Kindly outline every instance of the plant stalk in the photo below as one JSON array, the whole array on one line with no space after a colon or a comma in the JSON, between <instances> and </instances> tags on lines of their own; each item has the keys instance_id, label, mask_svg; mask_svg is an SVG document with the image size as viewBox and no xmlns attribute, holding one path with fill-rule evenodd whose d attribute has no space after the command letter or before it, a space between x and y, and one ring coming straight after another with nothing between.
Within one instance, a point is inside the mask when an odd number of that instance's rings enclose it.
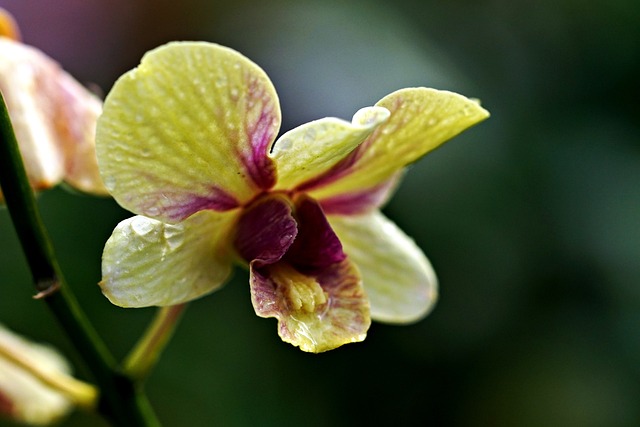
<instances>
[{"instance_id":1,"label":"plant stalk","mask_svg":"<svg viewBox=\"0 0 640 427\"><path fill-rule=\"evenodd\" d=\"M90 322L64 279L57 262L51 241L41 219L28 179L4 99L0 92L0 185L8 209L30 269L37 292L36 298L44 300L93 376L100 390L99 412L115 426L147 427L160 425L141 389L127 376L120 372L114 359Z\"/></svg>"}]
</instances>

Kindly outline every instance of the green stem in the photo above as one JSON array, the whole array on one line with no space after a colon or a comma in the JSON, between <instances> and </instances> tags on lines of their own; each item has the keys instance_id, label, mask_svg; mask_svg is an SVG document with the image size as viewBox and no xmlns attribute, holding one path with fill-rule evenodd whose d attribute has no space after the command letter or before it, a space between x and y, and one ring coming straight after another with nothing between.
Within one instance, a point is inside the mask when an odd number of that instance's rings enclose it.
<instances>
[{"instance_id":1,"label":"green stem","mask_svg":"<svg viewBox=\"0 0 640 427\"><path fill-rule=\"evenodd\" d=\"M175 306L162 307L158 309L152 322L145 333L125 360L124 365L125 370L130 377L142 380L148 376L151 370L155 365L162 351L171 337L180 318L182 313L186 307L186 304L173 305Z\"/></svg>"},{"instance_id":2,"label":"green stem","mask_svg":"<svg viewBox=\"0 0 640 427\"><path fill-rule=\"evenodd\" d=\"M130 379L119 371L114 359L82 310L71 290L65 282L54 254L53 247L41 219L26 173L4 99L0 92L0 185L5 201L24 252L38 293L36 297L45 301L94 377L100 389L99 411L116 426L158 426L159 423L152 412L144 394Z\"/></svg>"}]
</instances>

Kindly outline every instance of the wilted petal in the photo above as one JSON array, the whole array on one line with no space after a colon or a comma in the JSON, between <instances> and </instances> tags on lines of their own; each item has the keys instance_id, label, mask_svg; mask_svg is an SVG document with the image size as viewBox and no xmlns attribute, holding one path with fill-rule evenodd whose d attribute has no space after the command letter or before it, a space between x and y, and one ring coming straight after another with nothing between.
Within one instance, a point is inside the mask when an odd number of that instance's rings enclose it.
<instances>
[{"instance_id":1,"label":"wilted petal","mask_svg":"<svg viewBox=\"0 0 640 427\"><path fill-rule=\"evenodd\" d=\"M48 386L29 372L3 356L0 350L0 415L18 422L41 425L50 424L62 417L72 409L71 400L66 397L59 391ZM51 348L28 341L0 325L0 348L7 349L21 357L25 362L36 366L39 371L52 373L50 375L68 375L70 369L68 364L63 357Z\"/></svg>"},{"instance_id":2,"label":"wilted petal","mask_svg":"<svg viewBox=\"0 0 640 427\"><path fill-rule=\"evenodd\" d=\"M376 128L375 132L347 157L321 176L303 185L313 197L320 200L346 193L351 193L375 188L403 168L469 127L487 118L489 114L478 102L452 92L423 88L410 88L397 91L380 100L376 105L388 109L392 115L385 123Z\"/></svg>"},{"instance_id":3,"label":"wilted petal","mask_svg":"<svg viewBox=\"0 0 640 427\"><path fill-rule=\"evenodd\" d=\"M221 213L203 211L175 225L167 224L142 216L133 217L121 222L116 228L106 244L103 255L102 266L103 279L100 285L103 292L112 303L125 307L163 306L177 304L191 300L213 291L222 285L231 272L231 256L228 243L230 226L235 218L235 212Z\"/></svg>"},{"instance_id":4,"label":"wilted petal","mask_svg":"<svg viewBox=\"0 0 640 427\"><path fill-rule=\"evenodd\" d=\"M252 302L257 315L263 317L274 317L278 319L278 332L283 341L291 343L304 351L317 353L333 349L345 344L364 340L370 324L369 307L358 273L347 258L318 271L315 275L303 274L284 261L260 268L251 265L251 286Z\"/></svg>"},{"instance_id":5,"label":"wilted petal","mask_svg":"<svg viewBox=\"0 0 640 427\"><path fill-rule=\"evenodd\" d=\"M307 123L287 132L278 139L274 145L270 157L276 162L278 175L277 189L291 189L325 172L344 158L369 136L375 128L389 118L389 111L381 107L367 107L358 111L350 122L334 118L326 118Z\"/></svg>"},{"instance_id":6,"label":"wilted petal","mask_svg":"<svg viewBox=\"0 0 640 427\"><path fill-rule=\"evenodd\" d=\"M116 83L106 99L103 114L98 122L97 151L102 176L108 188L123 207L136 213L167 221L178 221L202 209L221 211L231 209L250 200L259 190L270 188L275 182L275 168L267 153L278 131L281 119L277 96L270 80L258 66L237 52L215 44L196 42L175 42L148 52L138 67L122 76Z\"/></svg>"},{"instance_id":7,"label":"wilted petal","mask_svg":"<svg viewBox=\"0 0 640 427\"><path fill-rule=\"evenodd\" d=\"M49 188L64 180L79 190L99 194L107 194L98 172L94 141L96 122L101 110L101 101L60 68L58 64L36 49L0 36L0 90L4 96L31 186L36 189Z\"/></svg>"},{"instance_id":8,"label":"wilted petal","mask_svg":"<svg viewBox=\"0 0 640 427\"><path fill-rule=\"evenodd\" d=\"M431 265L419 247L391 221L378 211L374 211L367 214L350 216L334 215L328 216L329 222L338 236L348 257L356 264L360 271L365 289L371 303L371 315L374 320L392 323L403 323L416 321L425 316L431 309L437 298L437 279Z\"/></svg>"}]
</instances>

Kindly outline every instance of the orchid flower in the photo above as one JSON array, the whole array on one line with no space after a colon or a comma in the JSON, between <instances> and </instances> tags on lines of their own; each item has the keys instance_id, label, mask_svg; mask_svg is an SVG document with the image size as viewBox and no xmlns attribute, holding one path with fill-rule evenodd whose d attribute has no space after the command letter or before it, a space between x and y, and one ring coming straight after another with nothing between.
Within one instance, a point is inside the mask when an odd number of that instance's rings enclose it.
<instances>
[{"instance_id":1,"label":"orchid flower","mask_svg":"<svg viewBox=\"0 0 640 427\"><path fill-rule=\"evenodd\" d=\"M95 153L95 126L102 107L102 102L65 72L57 63L40 51L19 41L19 31L12 17L0 8L0 90L5 100L24 162L30 184L36 191L49 188L63 181L81 191L103 195L107 194L99 175Z\"/></svg>"},{"instance_id":2,"label":"orchid flower","mask_svg":"<svg viewBox=\"0 0 640 427\"><path fill-rule=\"evenodd\" d=\"M489 116L479 103L454 93L424 88L402 89L383 98L374 106L360 109L350 122L335 118L321 118L288 131L276 140L281 122L280 104L270 79L256 64L232 49L204 42L174 42L147 53L137 68L120 77L108 95L96 130L98 163L105 184L120 205L138 215L119 223L104 247L101 289L111 302L122 307L167 306L192 300L220 288L229 278L234 261L249 267L251 300L257 316L277 318L279 337L307 352L321 352L364 339L372 319L392 323L411 323L425 316L437 298L437 280L430 263L415 243L378 210L395 188L405 167L457 134Z\"/></svg>"}]
</instances>

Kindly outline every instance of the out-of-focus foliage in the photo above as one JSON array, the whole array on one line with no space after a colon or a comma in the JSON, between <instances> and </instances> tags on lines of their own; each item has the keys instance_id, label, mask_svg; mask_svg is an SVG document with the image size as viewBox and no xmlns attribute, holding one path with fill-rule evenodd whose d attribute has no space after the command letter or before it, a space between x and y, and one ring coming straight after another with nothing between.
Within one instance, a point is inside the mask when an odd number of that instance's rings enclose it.
<instances>
[{"instance_id":1,"label":"out-of-focus foliage","mask_svg":"<svg viewBox=\"0 0 640 427\"><path fill-rule=\"evenodd\" d=\"M272 325L252 313L245 271L237 271L235 280L213 296L193 303L148 385L152 401L167 426L262 425L352 426L378 424L460 426L634 426L640 423L640 259L640 84L640 3L629 0L457 1L249 1L73 1L51 4L29 0L0 0L18 18L25 41L44 50L81 81L97 83L105 92L120 74L136 65L144 51L170 40L203 39L225 44L241 51L265 69L281 94L285 129L329 114L348 119L355 110L398 88L419 84L453 90L481 99L493 118L415 164L385 212L419 243L433 262L441 283L441 299L430 317L411 327L373 326L366 341L318 356L303 354L274 338ZM129 215L111 201L77 196L57 189L38 198L69 280L116 354L124 355L153 312L112 307L98 290L101 247L116 223ZM0 211L0 319L13 329L73 353L60 330L42 329L49 316L43 304L32 300L29 276L6 211ZM77 413L67 423L70 427L96 423L93 417Z\"/></svg>"}]
</instances>

